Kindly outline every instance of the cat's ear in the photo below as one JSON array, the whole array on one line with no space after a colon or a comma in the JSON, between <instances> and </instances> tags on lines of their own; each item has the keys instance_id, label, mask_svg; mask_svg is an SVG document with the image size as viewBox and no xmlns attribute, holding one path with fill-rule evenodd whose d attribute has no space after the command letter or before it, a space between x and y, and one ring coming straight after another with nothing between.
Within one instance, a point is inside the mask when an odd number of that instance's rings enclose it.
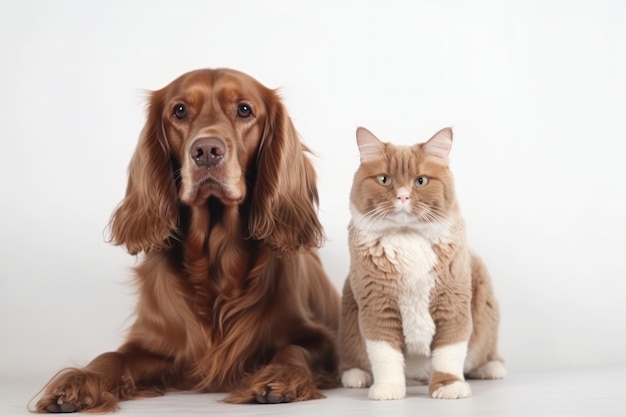
<instances>
[{"instance_id":1,"label":"cat's ear","mask_svg":"<svg viewBox=\"0 0 626 417\"><path fill-rule=\"evenodd\" d=\"M449 153L451 149L453 138L452 128L447 127L439 131L423 145L422 150L428 155L442 160L446 166L449 164Z\"/></svg>"},{"instance_id":2,"label":"cat's ear","mask_svg":"<svg viewBox=\"0 0 626 417\"><path fill-rule=\"evenodd\" d=\"M384 145L377 137L368 130L362 127L358 127L356 131L356 137L359 150L361 163L379 159L384 155L383 151Z\"/></svg>"}]
</instances>

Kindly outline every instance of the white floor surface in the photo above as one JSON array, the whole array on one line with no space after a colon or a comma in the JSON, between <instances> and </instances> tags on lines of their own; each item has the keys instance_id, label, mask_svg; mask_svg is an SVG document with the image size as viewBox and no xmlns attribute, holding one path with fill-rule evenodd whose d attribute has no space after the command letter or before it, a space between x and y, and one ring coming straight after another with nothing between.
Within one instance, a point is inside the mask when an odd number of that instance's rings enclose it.
<instances>
[{"instance_id":1,"label":"white floor surface","mask_svg":"<svg viewBox=\"0 0 626 417\"><path fill-rule=\"evenodd\" d=\"M482 416L514 417L519 416L560 416L621 417L626 416L626 368L614 369L562 371L512 374L502 381L470 381L473 392L472 397L462 400L436 400L428 398L426 386L409 387L407 398L402 400L378 402L369 400L365 389L354 390L340 389L326 391L327 399L299 403L270 405L231 405L222 403L223 394L201 394L175 393L156 398L122 402L116 416L243 416L288 416L307 417L356 416L360 417L379 416L385 417L394 416ZM26 404L39 388L42 381L19 379L2 376L0 380L0 417L29 416Z\"/></svg>"}]
</instances>

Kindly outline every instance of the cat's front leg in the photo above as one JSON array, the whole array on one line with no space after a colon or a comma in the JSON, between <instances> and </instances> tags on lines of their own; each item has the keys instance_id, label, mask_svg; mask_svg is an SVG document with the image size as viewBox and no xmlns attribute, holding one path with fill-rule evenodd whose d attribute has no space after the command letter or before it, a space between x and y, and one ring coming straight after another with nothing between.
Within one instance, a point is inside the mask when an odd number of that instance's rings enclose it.
<instances>
[{"instance_id":1,"label":"cat's front leg","mask_svg":"<svg viewBox=\"0 0 626 417\"><path fill-rule=\"evenodd\" d=\"M342 385L347 388L362 388L371 387L372 381L371 370L366 350L365 343L361 335L358 306L353 294L350 281L346 280L343 290L341 312L341 319L339 325L338 334L339 367Z\"/></svg>"},{"instance_id":2,"label":"cat's front leg","mask_svg":"<svg viewBox=\"0 0 626 417\"><path fill-rule=\"evenodd\" d=\"M370 399L377 400L391 400L404 398L406 395L406 385L404 369L404 356L402 352L385 341L375 341L366 339L366 347L371 365L374 383L370 388L368 395Z\"/></svg>"},{"instance_id":3,"label":"cat's front leg","mask_svg":"<svg viewBox=\"0 0 626 417\"><path fill-rule=\"evenodd\" d=\"M433 349L431 359L432 371L429 384L429 393L432 398L443 399L456 399L470 397L471 391L469 384L465 381L463 371L464 363L467 352L467 341L461 342L440 346Z\"/></svg>"},{"instance_id":4,"label":"cat's front leg","mask_svg":"<svg viewBox=\"0 0 626 417\"><path fill-rule=\"evenodd\" d=\"M359 299L359 322L371 368L373 381L368 394L370 399L377 400L391 400L404 398L406 394L405 366L403 353L404 341L400 315L393 309L385 308L387 299L377 299L375 295L384 292L380 290L365 293L371 297L364 299Z\"/></svg>"},{"instance_id":5,"label":"cat's front leg","mask_svg":"<svg viewBox=\"0 0 626 417\"><path fill-rule=\"evenodd\" d=\"M461 252L457 257L446 269L442 269L438 287L431 300L431 316L435 324L435 332L431 345L431 375L429 383L429 393L432 398L447 399L465 398L471 396L471 389L464 376L464 366L468 348L468 344L472 331L471 300L472 293L471 286L471 274L468 262L464 262L466 252ZM446 270L450 275L445 274Z\"/></svg>"},{"instance_id":6,"label":"cat's front leg","mask_svg":"<svg viewBox=\"0 0 626 417\"><path fill-rule=\"evenodd\" d=\"M403 350L405 345L401 315L396 305L395 291L397 291L394 280L379 278L378 273L367 276L349 275L355 300L358 306L358 320L372 374L373 383L369 389L369 398L376 400L391 400L404 398L406 394L405 367Z\"/></svg>"}]
</instances>

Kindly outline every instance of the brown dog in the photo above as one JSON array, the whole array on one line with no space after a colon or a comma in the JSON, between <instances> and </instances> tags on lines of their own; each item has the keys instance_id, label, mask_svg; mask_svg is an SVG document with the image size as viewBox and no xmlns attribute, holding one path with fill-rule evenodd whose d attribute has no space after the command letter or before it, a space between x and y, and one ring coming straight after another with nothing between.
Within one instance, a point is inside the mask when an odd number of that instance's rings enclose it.
<instances>
[{"instance_id":1,"label":"brown dog","mask_svg":"<svg viewBox=\"0 0 626 417\"><path fill-rule=\"evenodd\" d=\"M123 345L116 351L102 354L82 369L66 369L51 381L37 405L37 412L114 411L119 400L158 395L170 390L190 390L206 392L232 391L226 401L236 403L252 402L269 403L306 400L324 397L318 389L336 385L337 362L335 336L339 313L339 295L326 276L314 251L324 237L316 212L317 199L316 176L293 125L277 94L244 73L223 69L188 72L150 96L147 120L130 165L126 196L111 218L112 242L125 246L130 254L144 253L144 260L135 270L139 297L134 322Z\"/></svg>"}]
</instances>

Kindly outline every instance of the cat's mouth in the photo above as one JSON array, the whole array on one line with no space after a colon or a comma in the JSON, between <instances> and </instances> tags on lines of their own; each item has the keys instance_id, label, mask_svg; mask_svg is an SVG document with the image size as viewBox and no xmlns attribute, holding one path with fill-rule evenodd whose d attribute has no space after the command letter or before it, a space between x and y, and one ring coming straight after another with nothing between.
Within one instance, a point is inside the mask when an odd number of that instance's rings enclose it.
<instances>
[{"instance_id":1,"label":"cat's mouth","mask_svg":"<svg viewBox=\"0 0 626 417\"><path fill-rule=\"evenodd\" d=\"M410 204L403 204L401 203L395 206L395 210L393 211L393 215L405 218L405 217L410 218L414 217L416 214L414 213Z\"/></svg>"},{"instance_id":2,"label":"cat's mouth","mask_svg":"<svg viewBox=\"0 0 626 417\"><path fill-rule=\"evenodd\" d=\"M403 225L413 223L417 220L419 220L419 216L414 213L409 210L411 209L405 209L401 208L401 209L389 214L388 218L394 222L398 224Z\"/></svg>"}]
</instances>

